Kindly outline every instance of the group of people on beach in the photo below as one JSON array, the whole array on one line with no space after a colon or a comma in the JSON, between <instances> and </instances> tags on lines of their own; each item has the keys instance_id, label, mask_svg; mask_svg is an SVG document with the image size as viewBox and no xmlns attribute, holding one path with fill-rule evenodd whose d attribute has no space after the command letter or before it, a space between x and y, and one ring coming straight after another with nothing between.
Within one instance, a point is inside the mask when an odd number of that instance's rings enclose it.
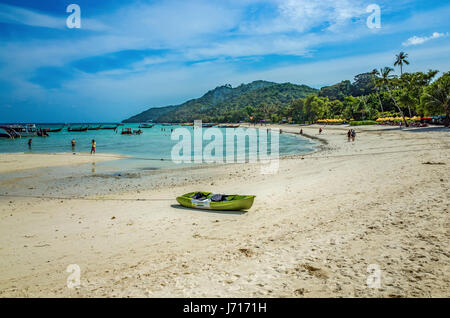
<instances>
[{"instance_id":1,"label":"group of people on beach","mask_svg":"<svg viewBox=\"0 0 450 318\"><path fill-rule=\"evenodd\" d=\"M95 154L96 152L96 141L93 139L91 142L91 154ZM73 152L75 151L76 141L74 138L71 141L72 150ZM32 144L32 140L31 137L28 141L28 146L31 151Z\"/></svg>"},{"instance_id":2,"label":"group of people on beach","mask_svg":"<svg viewBox=\"0 0 450 318\"><path fill-rule=\"evenodd\" d=\"M356 133L357 132L353 129L349 129L347 133L348 142L350 142L350 140L353 141L355 141Z\"/></svg>"}]
</instances>

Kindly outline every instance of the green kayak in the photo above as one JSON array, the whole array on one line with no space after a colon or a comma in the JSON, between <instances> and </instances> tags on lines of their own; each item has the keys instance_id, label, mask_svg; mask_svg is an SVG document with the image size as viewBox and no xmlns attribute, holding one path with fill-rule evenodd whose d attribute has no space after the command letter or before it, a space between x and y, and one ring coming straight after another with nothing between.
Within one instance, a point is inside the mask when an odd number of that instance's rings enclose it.
<instances>
[{"instance_id":1,"label":"green kayak","mask_svg":"<svg viewBox=\"0 0 450 318\"><path fill-rule=\"evenodd\" d=\"M176 199L182 206L190 208L207 209L214 210L231 211L235 211L246 210L250 209L254 201L255 195L226 195L214 194L210 192L191 192L176 198Z\"/></svg>"}]
</instances>

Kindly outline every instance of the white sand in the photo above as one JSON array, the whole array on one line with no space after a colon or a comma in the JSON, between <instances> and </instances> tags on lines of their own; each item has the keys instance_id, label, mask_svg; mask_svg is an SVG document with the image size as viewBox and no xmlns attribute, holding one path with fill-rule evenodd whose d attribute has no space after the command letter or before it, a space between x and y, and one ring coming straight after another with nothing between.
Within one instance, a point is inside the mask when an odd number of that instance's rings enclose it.
<instances>
[{"instance_id":1,"label":"white sand","mask_svg":"<svg viewBox=\"0 0 450 318\"><path fill-rule=\"evenodd\" d=\"M152 176L161 179L161 185L136 192L124 187L119 193L100 197L107 200L47 200L30 198L0 197L0 296L111 297L133 296L166 297L355 297L450 297L450 223L448 206L450 199L450 130L417 130L413 132L357 126L357 140L353 143L346 140L346 127L325 127L322 137L328 143L321 152L281 160L279 173L272 175L260 175L258 165L233 165L192 170L183 169L156 173ZM177 195L203 189L224 193L256 194L255 204L248 213L219 213L180 208L174 199ZM81 269L81 288L67 289L66 280L69 275L65 270L69 264L78 264ZM381 268L381 289L368 288L366 282L370 263ZM303 127L305 133L316 136L319 126ZM122 200L143 198L150 201ZM93 182L86 177L86 186ZM298 127L283 128L298 131Z\"/></svg>"},{"instance_id":2,"label":"white sand","mask_svg":"<svg viewBox=\"0 0 450 318\"><path fill-rule=\"evenodd\" d=\"M48 154L26 153L9 153L7 154L0 154L0 173L12 172L16 171L39 168L72 165L79 165L89 163L95 163L104 161L115 160L124 157L111 154L90 155L89 153L60 153Z\"/></svg>"}]
</instances>

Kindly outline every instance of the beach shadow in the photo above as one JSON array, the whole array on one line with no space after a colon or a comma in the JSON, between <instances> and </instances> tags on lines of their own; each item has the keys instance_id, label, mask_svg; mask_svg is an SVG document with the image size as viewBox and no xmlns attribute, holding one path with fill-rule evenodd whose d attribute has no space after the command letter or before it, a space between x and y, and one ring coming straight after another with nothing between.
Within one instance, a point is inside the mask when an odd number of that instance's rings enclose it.
<instances>
[{"instance_id":1,"label":"beach shadow","mask_svg":"<svg viewBox=\"0 0 450 318\"><path fill-rule=\"evenodd\" d=\"M176 209L183 210L193 211L200 212L218 214L227 214L238 215L242 215L247 213L247 211L232 211L212 210L202 209L188 208L178 204L172 204L171 207Z\"/></svg>"},{"instance_id":2,"label":"beach shadow","mask_svg":"<svg viewBox=\"0 0 450 318\"><path fill-rule=\"evenodd\" d=\"M440 127L428 127L410 128L406 128L402 131L411 132L450 132L450 129L442 126Z\"/></svg>"},{"instance_id":3,"label":"beach shadow","mask_svg":"<svg viewBox=\"0 0 450 318\"><path fill-rule=\"evenodd\" d=\"M376 132L391 131L414 132L445 132L450 131L450 129L443 127L444 126L438 127L405 127L393 126L392 128L374 129L366 130L362 129L362 131Z\"/></svg>"}]
</instances>

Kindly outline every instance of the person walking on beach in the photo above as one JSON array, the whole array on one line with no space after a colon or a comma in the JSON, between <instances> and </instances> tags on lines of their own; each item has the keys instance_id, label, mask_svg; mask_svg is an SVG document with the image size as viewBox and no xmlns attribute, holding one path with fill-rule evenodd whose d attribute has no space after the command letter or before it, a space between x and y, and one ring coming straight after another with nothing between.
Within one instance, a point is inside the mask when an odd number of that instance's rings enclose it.
<instances>
[{"instance_id":1,"label":"person walking on beach","mask_svg":"<svg viewBox=\"0 0 450 318\"><path fill-rule=\"evenodd\" d=\"M74 137L71 141L72 151L73 152L75 152L76 139L75 141Z\"/></svg>"},{"instance_id":2,"label":"person walking on beach","mask_svg":"<svg viewBox=\"0 0 450 318\"><path fill-rule=\"evenodd\" d=\"M94 154L95 154L96 150L96 144L95 140L92 140L91 145L91 155Z\"/></svg>"},{"instance_id":3,"label":"person walking on beach","mask_svg":"<svg viewBox=\"0 0 450 318\"><path fill-rule=\"evenodd\" d=\"M29 139L28 142L28 147L31 151L32 142L32 139Z\"/></svg>"},{"instance_id":4,"label":"person walking on beach","mask_svg":"<svg viewBox=\"0 0 450 318\"><path fill-rule=\"evenodd\" d=\"M347 138L349 143L350 142L352 133L352 131L350 128L347 133Z\"/></svg>"},{"instance_id":5,"label":"person walking on beach","mask_svg":"<svg viewBox=\"0 0 450 318\"><path fill-rule=\"evenodd\" d=\"M352 128L351 134L352 142L356 141L355 140L356 135L356 131L353 129Z\"/></svg>"},{"instance_id":6,"label":"person walking on beach","mask_svg":"<svg viewBox=\"0 0 450 318\"><path fill-rule=\"evenodd\" d=\"M303 131L304 130L300 129L300 133L298 134L303 135Z\"/></svg>"},{"instance_id":7,"label":"person walking on beach","mask_svg":"<svg viewBox=\"0 0 450 318\"><path fill-rule=\"evenodd\" d=\"M319 128L319 134L323 133L322 132L322 128Z\"/></svg>"}]
</instances>

